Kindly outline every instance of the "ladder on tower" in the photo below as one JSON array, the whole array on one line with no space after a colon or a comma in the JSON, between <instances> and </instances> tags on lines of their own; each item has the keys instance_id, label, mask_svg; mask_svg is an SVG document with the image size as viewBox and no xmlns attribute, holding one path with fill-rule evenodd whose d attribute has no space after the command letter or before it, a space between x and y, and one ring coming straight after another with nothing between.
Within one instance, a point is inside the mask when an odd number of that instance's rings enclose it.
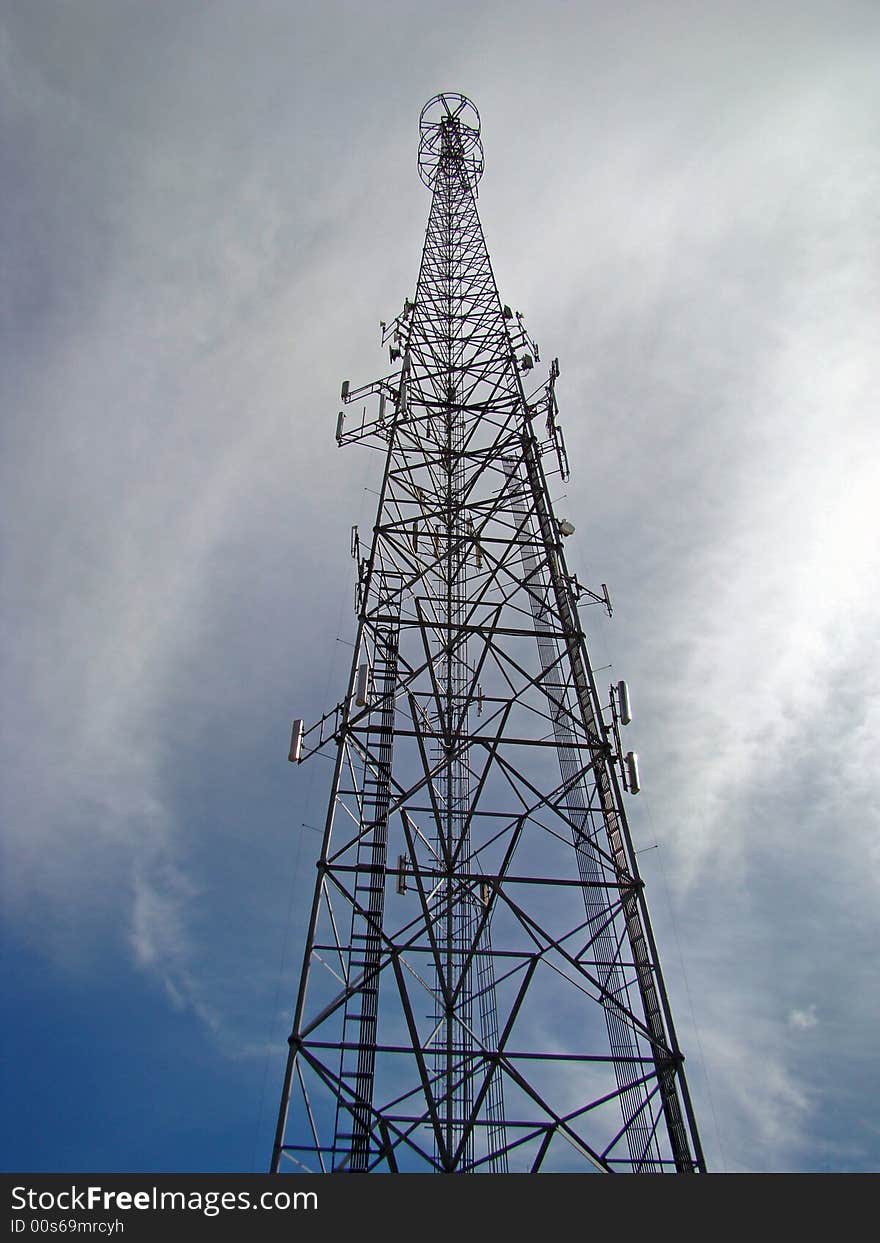
<instances>
[{"instance_id":1,"label":"ladder on tower","mask_svg":"<svg viewBox=\"0 0 880 1243\"><path fill-rule=\"evenodd\" d=\"M661 1158L650 1119L649 1094L641 1068L640 1053L635 1032L622 1016L621 999L630 1010L629 985L619 964L620 953L609 914L617 901L605 886L595 844L598 832L604 827L603 807L590 806L574 734L571 689L565 675L570 671L574 681L575 699L583 703L587 685L578 686L578 667L563 659L558 639L547 633L552 622L548 595L551 590L550 576L544 569L534 547L541 542L529 507L526 485L513 458L504 461L510 490L510 509L519 519L521 558L532 614L538 629L537 646L543 675L538 685L547 698L563 784L565 808L571 831L583 893L588 934L603 993L602 1002L630 1156L636 1172L657 1172ZM541 480L529 479L533 488L542 486ZM592 713L586 720L588 730L592 724ZM526 478L531 473L526 459Z\"/></svg>"},{"instance_id":2,"label":"ladder on tower","mask_svg":"<svg viewBox=\"0 0 880 1243\"><path fill-rule=\"evenodd\" d=\"M477 978L477 996L479 1001L480 1037L484 1048L490 1051L498 1050L499 1035L495 975L491 936L491 913L480 934L479 948L476 956ZM496 1064L490 1071L485 1097L485 1109L489 1157L487 1167L489 1173L508 1173L507 1131L504 1121L503 1079ZM486 899L491 903L491 895Z\"/></svg>"},{"instance_id":3,"label":"ladder on tower","mask_svg":"<svg viewBox=\"0 0 880 1243\"><path fill-rule=\"evenodd\" d=\"M365 1173L381 1156L386 1138L374 1136L373 1102L383 938L388 827L399 650L399 617L402 582L400 574L379 570L377 608L384 621L371 629L373 639L372 666L366 694L368 718L365 731L361 799L361 824L355 865L350 938L347 959L347 984L351 991L345 1003L334 1143L334 1169Z\"/></svg>"}]
</instances>

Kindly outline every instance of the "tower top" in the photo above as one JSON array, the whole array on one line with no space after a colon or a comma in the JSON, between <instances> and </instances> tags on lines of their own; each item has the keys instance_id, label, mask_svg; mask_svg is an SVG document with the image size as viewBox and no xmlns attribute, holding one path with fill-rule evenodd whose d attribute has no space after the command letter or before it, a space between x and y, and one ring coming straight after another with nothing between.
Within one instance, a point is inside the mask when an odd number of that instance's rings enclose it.
<instances>
[{"instance_id":1,"label":"tower top","mask_svg":"<svg viewBox=\"0 0 880 1243\"><path fill-rule=\"evenodd\" d=\"M475 189L482 175L484 166L482 146L480 136L480 118L476 106L464 95L454 92L444 92L433 97L424 107L420 115L419 174L424 184L433 191L440 169L453 162L459 165L471 189Z\"/></svg>"}]
</instances>

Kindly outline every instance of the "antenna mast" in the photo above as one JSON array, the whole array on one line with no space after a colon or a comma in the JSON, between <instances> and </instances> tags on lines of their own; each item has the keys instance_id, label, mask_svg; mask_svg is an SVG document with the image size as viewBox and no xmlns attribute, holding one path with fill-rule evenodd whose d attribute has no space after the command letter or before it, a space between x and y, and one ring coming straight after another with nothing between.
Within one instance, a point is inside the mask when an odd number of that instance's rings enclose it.
<instances>
[{"instance_id":1,"label":"antenna mast","mask_svg":"<svg viewBox=\"0 0 880 1243\"><path fill-rule=\"evenodd\" d=\"M342 403L372 403L355 427L337 417L337 443L370 442L384 450L384 470L371 546L363 554L355 532L358 632L346 696L309 730L295 722L290 757L299 763L321 748L336 755L291 1036L271 1168L313 1172L703 1171L704 1164L621 791L638 792L637 757L623 754L619 728L630 721L629 691L619 682L603 706L588 655L579 608L610 605L607 588L591 592L567 572L563 543L575 527L554 514L546 478L569 473L554 387L561 371L554 358L547 380L528 392L539 354L522 321L499 297L476 206L483 161L478 110L463 94L444 93L429 101L420 117L419 173L433 198L415 296L383 331L393 370L362 389L342 384Z\"/></svg>"}]
</instances>

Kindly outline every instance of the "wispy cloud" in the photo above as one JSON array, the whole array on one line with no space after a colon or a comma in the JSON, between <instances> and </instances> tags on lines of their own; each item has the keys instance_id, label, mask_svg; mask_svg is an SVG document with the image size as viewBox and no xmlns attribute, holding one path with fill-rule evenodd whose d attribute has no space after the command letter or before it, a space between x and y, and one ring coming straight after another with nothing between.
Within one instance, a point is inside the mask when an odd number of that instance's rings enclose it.
<instances>
[{"instance_id":1,"label":"wispy cloud","mask_svg":"<svg viewBox=\"0 0 880 1243\"><path fill-rule=\"evenodd\" d=\"M788 1018L788 1022L791 1027L800 1030L809 1030L816 1027L819 1023L815 1005L812 1004L804 1009L795 1009L790 1012Z\"/></svg>"},{"instance_id":2,"label":"wispy cloud","mask_svg":"<svg viewBox=\"0 0 880 1243\"><path fill-rule=\"evenodd\" d=\"M725 1173L771 1170L776 1172L797 1169L803 1157L810 1110L813 1103L807 1088L787 1067L785 1059L767 1041L767 1032L762 1029L749 1043L731 1038L729 1033L718 1032L704 1033L704 1043L713 1078L712 1092L723 1119L720 1126L722 1150L726 1159ZM704 1131L711 1134L709 1117L704 1117ZM755 1056L755 1045L761 1048L760 1056Z\"/></svg>"}]
</instances>

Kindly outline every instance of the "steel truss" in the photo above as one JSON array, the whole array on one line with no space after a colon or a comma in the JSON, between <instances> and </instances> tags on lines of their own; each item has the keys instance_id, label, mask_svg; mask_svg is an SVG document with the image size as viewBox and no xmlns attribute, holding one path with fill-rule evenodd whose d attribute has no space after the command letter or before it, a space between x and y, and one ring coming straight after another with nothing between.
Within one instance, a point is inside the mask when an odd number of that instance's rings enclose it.
<instances>
[{"instance_id":1,"label":"steel truss","mask_svg":"<svg viewBox=\"0 0 880 1243\"><path fill-rule=\"evenodd\" d=\"M334 771L282 1094L272 1169L331 1171L697 1171L705 1168L621 794L622 765L613 697L609 725L591 668L577 604L609 600L585 589L569 574L547 484L547 473L568 473L555 396L556 360L546 383L527 396L523 382L539 357L521 319L500 302L474 199L483 160L477 109L461 95L444 94L428 103L421 116L420 172L433 196L415 298L383 332L396 371L342 397L363 407L358 425L337 424L338 442L368 442L384 450L385 465L372 543L363 557L356 531L351 548L358 567L358 634L346 698L304 735L298 758L335 747Z\"/></svg>"}]
</instances>

